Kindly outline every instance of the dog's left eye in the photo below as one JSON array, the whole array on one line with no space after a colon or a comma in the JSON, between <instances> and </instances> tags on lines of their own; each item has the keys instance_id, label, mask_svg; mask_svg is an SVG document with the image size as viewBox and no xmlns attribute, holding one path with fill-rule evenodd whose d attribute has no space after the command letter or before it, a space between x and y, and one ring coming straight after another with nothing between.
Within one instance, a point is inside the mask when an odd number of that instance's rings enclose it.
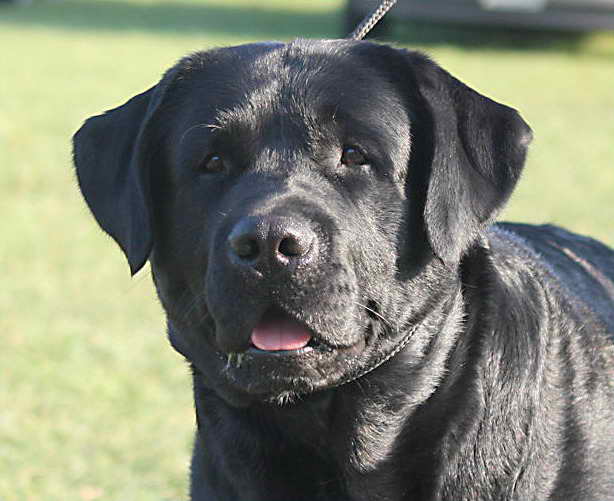
<instances>
[{"instance_id":1,"label":"dog's left eye","mask_svg":"<svg viewBox=\"0 0 614 501\"><path fill-rule=\"evenodd\" d=\"M356 148L350 146L343 149L340 161L341 164L348 167L354 167L359 166L366 165L368 162L366 158L362 152Z\"/></svg>"}]
</instances>

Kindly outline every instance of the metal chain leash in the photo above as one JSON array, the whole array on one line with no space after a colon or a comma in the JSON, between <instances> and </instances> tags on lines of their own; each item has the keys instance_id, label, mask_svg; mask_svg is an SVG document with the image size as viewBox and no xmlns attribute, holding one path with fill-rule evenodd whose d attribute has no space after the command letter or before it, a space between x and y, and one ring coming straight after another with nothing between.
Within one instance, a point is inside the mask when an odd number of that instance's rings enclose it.
<instances>
[{"instance_id":1,"label":"metal chain leash","mask_svg":"<svg viewBox=\"0 0 614 501\"><path fill-rule=\"evenodd\" d=\"M363 20L348 37L349 39L359 40L363 39L366 34L373 29L373 28L384 16L397 2L397 0L383 0L376 10L363 19Z\"/></svg>"}]
</instances>

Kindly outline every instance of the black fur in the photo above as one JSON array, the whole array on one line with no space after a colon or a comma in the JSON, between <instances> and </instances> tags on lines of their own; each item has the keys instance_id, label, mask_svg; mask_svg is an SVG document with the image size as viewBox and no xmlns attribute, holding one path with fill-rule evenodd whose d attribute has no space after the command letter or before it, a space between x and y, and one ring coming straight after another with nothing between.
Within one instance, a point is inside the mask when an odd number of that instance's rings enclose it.
<instances>
[{"instance_id":1,"label":"black fur","mask_svg":"<svg viewBox=\"0 0 614 501\"><path fill-rule=\"evenodd\" d=\"M119 243L135 273L149 258L158 292L167 314L170 343L192 363L198 427L192 466L193 501L313 501L614 500L614 354L610 337L614 330L614 252L597 242L551 226L490 225L519 179L532 133L517 112L474 92L421 54L366 42L301 40L289 44L265 43L200 52L182 60L153 88L101 116L90 118L75 136L75 161L81 189L98 223ZM250 333L267 314L309 328L314 345L302 352L272 353L250 347ZM268 244L272 232L295 232L282 258L248 246L229 247L229 236L250 227ZM341 163L342 151L349 147L361 152L366 161Z\"/></svg>"}]
</instances>

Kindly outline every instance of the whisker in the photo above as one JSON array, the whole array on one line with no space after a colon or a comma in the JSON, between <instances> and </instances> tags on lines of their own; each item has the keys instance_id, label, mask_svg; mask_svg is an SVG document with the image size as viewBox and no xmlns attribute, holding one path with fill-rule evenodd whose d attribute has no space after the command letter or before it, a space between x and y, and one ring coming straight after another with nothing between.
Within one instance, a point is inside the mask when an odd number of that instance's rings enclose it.
<instances>
[{"instance_id":1,"label":"whisker","mask_svg":"<svg viewBox=\"0 0 614 501\"><path fill-rule=\"evenodd\" d=\"M382 320L383 323L387 326L392 329L393 328L390 322L383 316L378 312L367 306L357 302L353 302L357 305L372 313Z\"/></svg>"},{"instance_id":2,"label":"whisker","mask_svg":"<svg viewBox=\"0 0 614 501\"><path fill-rule=\"evenodd\" d=\"M195 129L202 128L206 128L210 129L215 130L221 129L221 127L214 124L213 124L199 123L201 124L196 124L192 126L185 130L181 136L179 143L180 144L182 144L184 140L186 135L190 132Z\"/></svg>"}]
</instances>

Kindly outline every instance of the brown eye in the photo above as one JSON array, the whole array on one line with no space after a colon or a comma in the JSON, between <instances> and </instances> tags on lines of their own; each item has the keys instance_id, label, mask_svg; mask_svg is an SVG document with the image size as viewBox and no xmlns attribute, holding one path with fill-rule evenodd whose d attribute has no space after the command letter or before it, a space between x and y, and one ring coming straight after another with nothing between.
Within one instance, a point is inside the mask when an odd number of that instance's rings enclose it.
<instances>
[{"instance_id":1,"label":"brown eye","mask_svg":"<svg viewBox=\"0 0 614 501\"><path fill-rule=\"evenodd\" d=\"M368 162L366 158L357 148L351 147L344 147L341 158L341 164L348 167L355 167L359 166L366 165Z\"/></svg>"},{"instance_id":2,"label":"brown eye","mask_svg":"<svg viewBox=\"0 0 614 501\"><path fill-rule=\"evenodd\" d=\"M223 172L226 170L224 162L220 156L214 154L207 157L203 163L203 170L208 173L216 173Z\"/></svg>"}]
</instances>

